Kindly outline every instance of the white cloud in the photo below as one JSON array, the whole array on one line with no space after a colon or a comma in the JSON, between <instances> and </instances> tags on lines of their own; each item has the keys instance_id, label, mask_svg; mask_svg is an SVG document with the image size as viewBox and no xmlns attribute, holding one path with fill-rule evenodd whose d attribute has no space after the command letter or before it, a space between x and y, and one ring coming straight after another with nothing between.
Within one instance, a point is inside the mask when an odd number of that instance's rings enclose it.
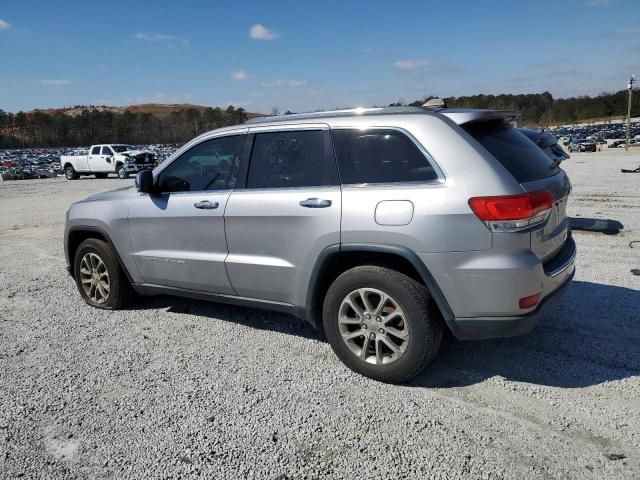
<instances>
[{"instance_id":1,"label":"white cloud","mask_svg":"<svg viewBox=\"0 0 640 480\"><path fill-rule=\"evenodd\" d=\"M589 7L601 7L610 5L612 2L612 0L585 0L585 5Z\"/></svg>"},{"instance_id":2,"label":"white cloud","mask_svg":"<svg viewBox=\"0 0 640 480\"><path fill-rule=\"evenodd\" d=\"M52 85L56 86L69 85L73 82L71 80L61 79L44 79L39 81L45 85Z\"/></svg>"},{"instance_id":3,"label":"white cloud","mask_svg":"<svg viewBox=\"0 0 640 480\"><path fill-rule=\"evenodd\" d=\"M141 32L137 32L139 33L134 34L134 38L150 43L161 43L165 44L171 48L176 49L180 47L185 47L189 45L189 40L172 35L162 34L157 33L153 34Z\"/></svg>"},{"instance_id":4,"label":"white cloud","mask_svg":"<svg viewBox=\"0 0 640 480\"><path fill-rule=\"evenodd\" d=\"M396 61L393 65L396 69L405 70L410 70L422 68L434 65L431 61L428 60L410 59L407 60L400 60Z\"/></svg>"},{"instance_id":5,"label":"white cloud","mask_svg":"<svg viewBox=\"0 0 640 480\"><path fill-rule=\"evenodd\" d=\"M240 81L249 80L247 79L253 78L249 75L248 75L246 71L242 69L239 70L231 73L230 75L233 80Z\"/></svg>"},{"instance_id":6,"label":"white cloud","mask_svg":"<svg viewBox=\"0 0 640 480\"><path fill-rule=\"evenodd\" d=\"M0 18L0 31L3 30L10 28L11 26L9 23L4 20Z\"/></svg>"},{"instance_id":7,"label":"white cloud","mask_svg":"<svg viewBox=\"0 0 640 480\"><path fill-rule=\"evenodd\" d=\"M309 83L305 80L274 80L270 81L261 83L263 87L269 87L267 88L276 87L286 87L293 88L305 86Z\"/></svg>"},{"instance_id":8,"label":"white cloud","mask_svg":"<svg viewBox=\"0 0 640 480\"><path fill-rule=\"evenodd\" d=\"M272 40L278 37L277 33L268 29L259 23L254 25L250 28L249 33L250 38L258 40Z\"/></svg>"}]
</instances>

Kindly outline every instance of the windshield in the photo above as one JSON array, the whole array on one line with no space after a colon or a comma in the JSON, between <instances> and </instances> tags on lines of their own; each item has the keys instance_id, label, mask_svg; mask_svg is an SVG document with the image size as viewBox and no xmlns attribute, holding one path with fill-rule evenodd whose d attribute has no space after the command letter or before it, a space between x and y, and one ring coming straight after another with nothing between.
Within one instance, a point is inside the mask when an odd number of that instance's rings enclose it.
<instances>
[{"instance_id":1,"label":"windshield","mask_svg":"<svg viewBox=\"0 0 640 480\"><path fill-rule=\"evenodd\" d=\"M115 152L120 153L127 151L133 150L133 147L132 147L128 145L113 145L112 147Z\"/></svg>"}]
</instances>

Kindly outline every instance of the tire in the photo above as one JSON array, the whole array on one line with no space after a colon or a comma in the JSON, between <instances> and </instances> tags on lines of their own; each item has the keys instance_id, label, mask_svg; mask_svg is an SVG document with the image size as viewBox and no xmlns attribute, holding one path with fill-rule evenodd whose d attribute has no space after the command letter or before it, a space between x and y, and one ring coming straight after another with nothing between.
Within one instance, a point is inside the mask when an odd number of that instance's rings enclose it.
<instances>
[{"instance_id":1,"label":"tire","mask_svg":"<svg viewBox=\"0 0 640 480\"><path fill-rule=\"evenodd\" d=\"M130 176L122 164L117 166L116 171L117 174L120 179L126 179Z\"/></svg>"},{"instance_id":2,"label":"tire","mask_svg":"<svg viewBox=\"0 0 640 480\"><path fill-rule=\"evenodd\" d=\"M79 176L72 166L67 166L64 171L65 173L65 177L69 180L74 180L79 178Z\"/></svg>"},{"instance_id":3,"label":"tire","mask_svg":"<svg viewBox=\"0 0 640 480\"><path fill-rule=\"evenodd\" d=\"M108 174L106 173L95 173L95 177L99 179L106 179L108 176Z\"/></svg>"},{"instance_id":4,"label":"tire","mask_svg":"<svg viewBox=\"0 0 640 480\"><path fill-rule=\"evenodd\" d=\"M90 238L82 242L77 249L74 258L74 275L77 287L82 297L88 305L98 308L110 310L121 309L130 303L135 294L111 247L105 242L98 239ZM90 278L100 280L102 288L98 287L95 282L86 282ZM105 282L104 272L108 273L106 279L108 288L104 288ZM103 295L106 290L107 294Z\"/></svg>"},{"instance_id":5,"label":"tire","mask_svg":"<svg viewBox=\"0 0 640 480\"><path fill-rule=\"evenodd\" d=\"M346 271L333 282L325 297L323 308L323 324L328 341L336 354L345 365L355 372L383 382L394 383L405 383L421 373L437 355L442 339L444 325L441 316L426 287L412 278L391 269L375 266L359 266ZM364 292L370 304L379 306L380 293L391 297L382 304L383 309L381 315L365 319L366 313L360 292ZM369 338L367 345L371 345L363 355L363 348L366 337L360 332L368 332ZM360 315L346 302L348 296L352 306L354 302L360 311ZM392 351L386 342L393 342L398 351ZM406 334L406 340L401 339L399 334ZM343 340L343 335L353 337L348 340Z\"/></svg>"}]
</instances>

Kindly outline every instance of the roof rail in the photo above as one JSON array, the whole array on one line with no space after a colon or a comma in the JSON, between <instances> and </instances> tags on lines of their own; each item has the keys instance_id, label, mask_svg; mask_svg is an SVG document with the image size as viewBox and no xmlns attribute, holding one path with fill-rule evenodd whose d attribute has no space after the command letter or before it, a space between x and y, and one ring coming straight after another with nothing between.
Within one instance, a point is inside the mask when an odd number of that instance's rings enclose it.
<instances>
[{"instance_id":1,"label":"roof rail","mask_svg":"<svg viewBox=\"0 0 640 480\"><path fill-rule=\"evenodd\" d=\"M427 109L420 107L400 106L402 107L384 107L362 108L357 108L340 110L324 111L272 116L258 117L248 120L245 124L254 124L291 121L320 118L374 115L403 114L425 114L432 113Z\"/></svg>"}]
</instances>

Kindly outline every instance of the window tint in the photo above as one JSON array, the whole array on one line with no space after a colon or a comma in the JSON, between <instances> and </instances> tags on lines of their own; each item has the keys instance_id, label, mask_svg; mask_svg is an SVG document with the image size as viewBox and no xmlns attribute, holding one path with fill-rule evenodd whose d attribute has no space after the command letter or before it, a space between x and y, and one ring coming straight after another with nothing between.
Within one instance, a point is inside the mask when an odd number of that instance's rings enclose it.
<instances>
[{"instance_id":1,"label":"window tint","mask_svg":"<svg viewBox=\"0 0 640 480\"><path fill-rule=\"evenodd\" d=\"M247 188L271 188L337 185L337 170L333 160L328 161L325 152L323 131L319 130L311 131L295 131L264 133L259 133L255 135L247 183Z\"/></svg>"},{"instance_id":2,"label":"window tint","mask_svg":"<svg viewBox=\"0 0 640 480\"><path fill-rule=\"evenodd\" d=\"M411 182L436 180L437 175L425 156L408 136L396 130L364 130L338 129L332 131L334 143L341 179L343 184Z\"/></svg>"},{"instance_id":3,"label":"window tint","mask_svg":"<svg viewBox=\"0 0 640 480\"><path fill-rule=\"evenodd\" d=\"M100 153L100 146L96 146L92 148L91 153L93 155L99 155Z\"/></svg>"},{"instance_id":4,"label":"window tint","mask_svg":"<svg viewBox=\"0 0 640 480\"><path fill-rule=\"evenodd\" d=\"M482 122L466 126L465 129L508 170L515 179L520 183L530 182L551 176L559 172L558 166L532 141L516 129L501 122Z\"/></svg>"},{"instance_id":5,"label":"window tint","mask_svg":"<svg viewBox=\"0 0 640 480\"><path fill-rule=\"evenodd\" d=\"M103 146L102 149L102 154L105 155L112 155L113 153L113 152L110 147L106 146Z\"/></svg>"},{"instance_id":6,"label":"window tint","mask_svg":"<svg viewBox=\"0 0 640 480\"><path fill-rule=\"evenodd\" d=\"M193 147L184 153L159 174L158 185L163 192L194 191L217 190L234 188L235 184L240 154L246 135L235 135L212 139L201 143Z\"/></svg>"}]
</instances>

